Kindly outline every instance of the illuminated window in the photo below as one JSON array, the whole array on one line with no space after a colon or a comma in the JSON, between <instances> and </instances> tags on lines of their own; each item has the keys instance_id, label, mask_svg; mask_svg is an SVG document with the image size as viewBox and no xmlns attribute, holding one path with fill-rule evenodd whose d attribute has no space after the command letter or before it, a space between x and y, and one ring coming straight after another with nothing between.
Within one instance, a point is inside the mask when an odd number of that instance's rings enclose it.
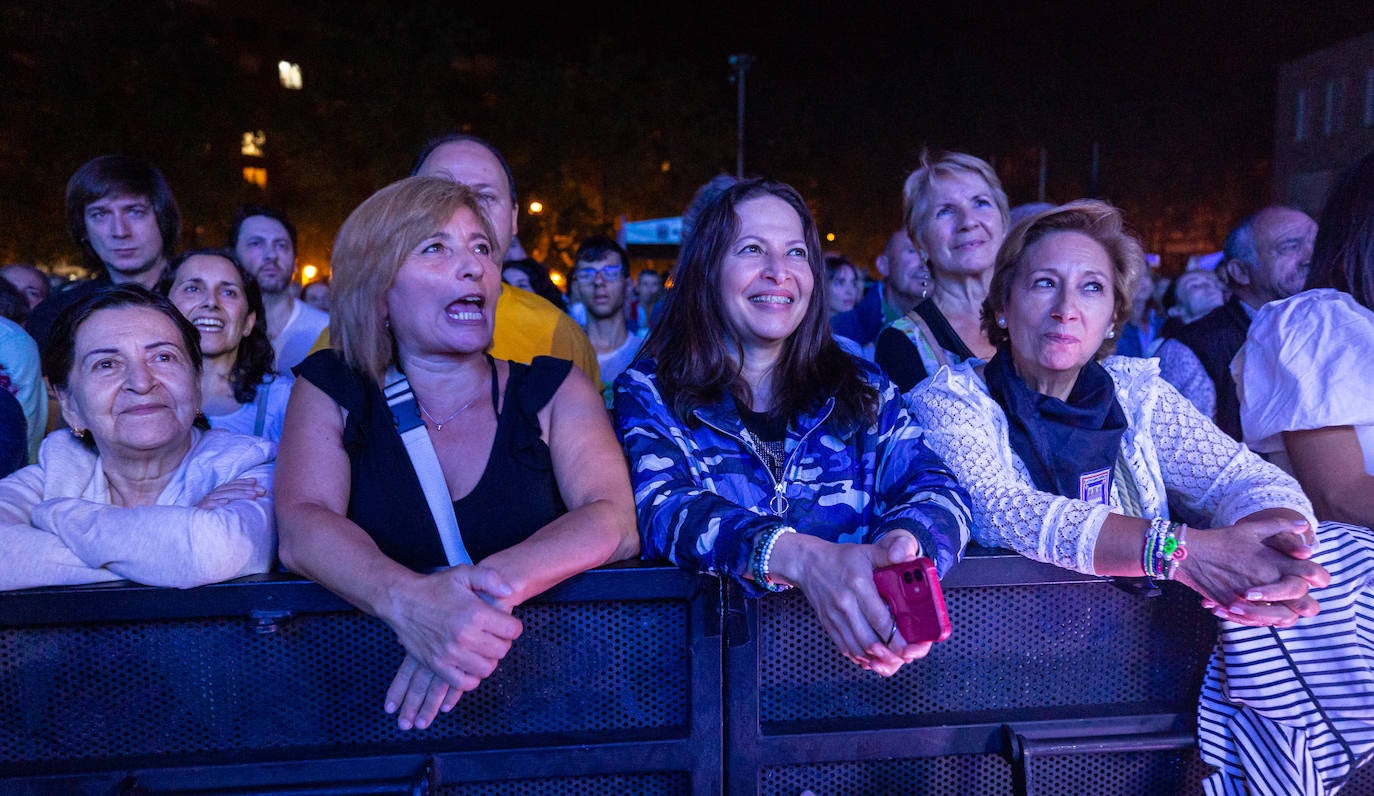
<instances>
[{"instance_id":1,"label":"illuminated window","mask_svg":"<svg viewBox=\"0 0 1374 796\"><path fill-rule=\"evenodd\" d=\"M246 167L242 169L242 175L245 182L252 184L261 189L266 189L267 183L267 169L258 167Z\"/></svg>"},{"instance_id":2,"label":"illuminated window","mask_svg":"<svg viewBox=\"0 0 1374 796\"><path fill-rule=\"evenodd\" d=\"M247 131L242 134L241 147L241 154L245 156L256 157L264 157L263 147L265 146L265 135L264 131L259 130L257 131Z\"/></svg>"},{"instance_id":3,"label":"illuminated window","mask_svg":"<svg viewBox=\"0 0 1374 796\"><path fill-rule=\"evenodd\" d=\"M279 61L278 66L280 83L284 88L292 90L300 90L303 86L301 67L297 64L286 61Z\"/></svg>"}]
</instances>

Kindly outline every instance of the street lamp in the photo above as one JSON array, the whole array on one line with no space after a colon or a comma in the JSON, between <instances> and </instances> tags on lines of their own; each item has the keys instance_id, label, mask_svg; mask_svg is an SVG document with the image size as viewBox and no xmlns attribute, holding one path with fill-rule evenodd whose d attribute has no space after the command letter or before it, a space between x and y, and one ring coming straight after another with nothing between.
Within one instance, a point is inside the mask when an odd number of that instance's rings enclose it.
<instances>
[{"instance_id":1,"label":"street lamp","mask_svg":"<svg viewBox=\"0 0 1374 796\"><path fill-rule=\"evenodd\" d=\"M746 84L746 74L755 62L755 57L749 54L739 54L729 55L728 62L734 71L730 79L737 87L737 178L742 180L744 175L745 96Z\"/></svg>"}]
</instances>

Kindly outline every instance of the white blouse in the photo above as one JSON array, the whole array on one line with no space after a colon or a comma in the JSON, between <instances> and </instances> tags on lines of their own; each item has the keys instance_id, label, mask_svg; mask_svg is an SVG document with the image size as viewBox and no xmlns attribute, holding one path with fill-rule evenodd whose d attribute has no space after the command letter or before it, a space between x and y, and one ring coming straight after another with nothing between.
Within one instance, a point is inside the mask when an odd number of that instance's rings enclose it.
<instances>
[{"instance_id":1,"label":"white blouse","mask_svg":"<svg viewBox=\"0 0 1374 796\"><path fill-rule=\"evenodd\" d=\"M1245 442L1261 454L1283 451L1282 432L1353 425L1362 449L1365 471L1374 475L1374 312L1358 303L1350 294L1332 289L1314 289L1262 307L1255 316L1246 342L1231 365L1241 404L1240 410Z\"/></svg>"},{"instance_id":2,"label":"white blouse","mask_svg":"<svg viewBox=\"0 0 1374 796\"><path fill-rule=\"evenodd\" d=\"M1020 458L1010 448L1005 411L989 396L986 385L969 362L941 369L905 396L911 412L926 431L925 441L947 464L973 497L974 540L984 545L1012 549L1030 558L1093 575L1093 554L1101 528L1109 513L1120 513L1122 502L1114 479L1108 507L1037 490ZM1316 527L1311 505L1294 479L1221 431L1160 376L1157 360L1113 356L1104 361L1129 425L1122 439L1122 453L1137 487L1141 511L1145 518L1169 517L1169 497L1192 516L1211 518L1210 527L1226 527L1259 510L1283 507L1301 512Z\"/></svg>"}]
</instances>

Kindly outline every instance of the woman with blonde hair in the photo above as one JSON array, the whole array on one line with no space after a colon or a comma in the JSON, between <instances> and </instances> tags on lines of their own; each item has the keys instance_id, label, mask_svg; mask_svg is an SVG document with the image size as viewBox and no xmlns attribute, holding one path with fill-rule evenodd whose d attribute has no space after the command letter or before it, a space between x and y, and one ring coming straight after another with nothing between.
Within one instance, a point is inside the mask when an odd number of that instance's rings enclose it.
<instances>
[{"instance_id":1,"label":"woman with blonde hair","mask_svg":"<svg viewBox=\"0 0 1374 796\"><path fill-rule=\"evenodd\" d=\"M993 262L1009 227L1010 211L1005 193L992 166L975 156L959 152L933 153L922 151L919 167L908 176L903 189L905 227L909 236L927 265L932 283L930 297L884 329L875 342L874 359L902 391L906 391L943 365L968 360L984 361L995 352L983 329L981 311L991 277Z\"/></svg>"},{"instance_id":2,"label":"woman with blonde hair","mask_svg":"<svg viewBox=\"0 0 1374 796\"><path fill-rule=\"evenodd\" d=\"M627 472L598 391L583 373L564 360L537 358L528 366L495 359L488 354L501 270L493 258L496 236L476 194L461 184L435 177L411 177L388 186L367 199L350 215L338 233L332 258L331 335L338 349L317 352L299 366L280 448L285 465L277 488L283 564L319 582L393 628L407 654L384 702L402 729L423 728L489 675L523 629L512 609L576 573L636 554L638 547Z\"/></svg>"}]
</instances>

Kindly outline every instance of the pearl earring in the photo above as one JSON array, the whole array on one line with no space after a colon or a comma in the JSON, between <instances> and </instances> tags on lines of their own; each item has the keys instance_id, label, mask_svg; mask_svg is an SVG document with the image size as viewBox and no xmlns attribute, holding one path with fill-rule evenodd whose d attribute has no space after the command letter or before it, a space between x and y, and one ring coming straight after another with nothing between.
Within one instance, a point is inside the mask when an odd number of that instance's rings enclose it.
<instances>
[{"instance_id":1,"label":"pearl earring","mask_svg":"<svg viewBox=\"0 0 1374 796\"><path fill-rule=\"evenodd\" d=\"M1113 339L1116 335L1116 331L1113 329L1111 329L1107 332L1106 337L1108 339Z\"/></svg>"},{"instance_id":2,"label":"pearl earring","mask_svg":"<svg viewBox=\"0 0 1374 796\"><path fill-rule=\"evenodd\" d=\"M997 319L997 327L1004 329L1007 327L1007 322L1004 316Z\"/></svg>"}]
</instances>

